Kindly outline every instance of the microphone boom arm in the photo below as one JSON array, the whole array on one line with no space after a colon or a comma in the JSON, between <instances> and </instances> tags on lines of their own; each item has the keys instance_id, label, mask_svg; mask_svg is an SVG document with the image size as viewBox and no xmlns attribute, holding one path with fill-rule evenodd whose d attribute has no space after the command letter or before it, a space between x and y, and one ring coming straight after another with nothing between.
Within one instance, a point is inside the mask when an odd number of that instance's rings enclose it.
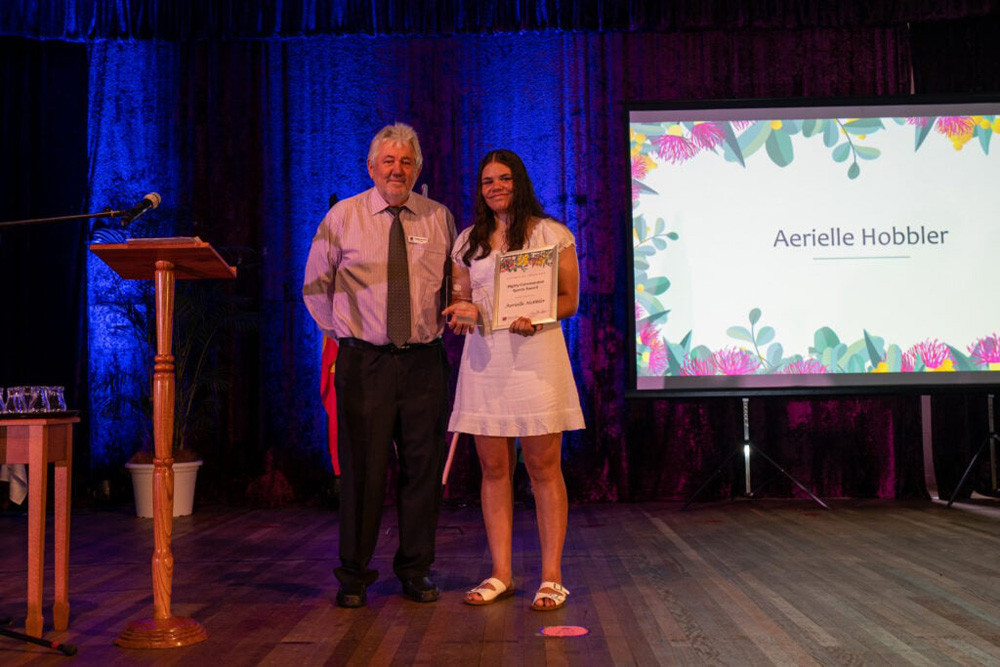
<instances>
[{"instance_id":1,"label":"microphone boom arm","mask_svg":"<svg viewBox=\"0 0 1000 667\"><path fill-rule=\"evenodd\" d=\"M96 217L116 217L121 218L121 225L124 227L133 221L147 210L156 208L161 203L161 196L154 192L146 195L133 208L118 210L108 208L101 212L75 215L60 216L0 222L0 228L12 226L60 221L81 220Z\"/></svg>"},{"instance_id":2,"label":"microphone boom arm","mask_svg":"<svg viewBox=\"0 0 1000 667\"><path fill-rule=\"evenodd\" d=\"M98 217L122 217L131 211L127 209L123 210L117 210L110 209L99 212L84 214L49 217L0 222L0 227L34 224L62 221L80 220Z\"/></svg>"}]
</instances>

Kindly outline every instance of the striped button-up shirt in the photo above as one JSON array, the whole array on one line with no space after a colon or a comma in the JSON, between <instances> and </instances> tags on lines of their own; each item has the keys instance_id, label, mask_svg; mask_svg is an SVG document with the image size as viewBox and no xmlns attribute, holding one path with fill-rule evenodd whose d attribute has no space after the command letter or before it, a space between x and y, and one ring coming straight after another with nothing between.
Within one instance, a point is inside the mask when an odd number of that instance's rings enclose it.
<instances>
[{"instance_id":1,"label":"striped button-up shirt","mask_svg":"<svg viewBox=\"0 0 1000 667\"><path fill-rule=\"evenodd\" d=\"M311 246L305 269L303 296L306 307L324 334L335 339L353 337L378 345L389 344L386 329L388 236L393 217L379 193L373 188L362 193L339 202L329 210L320 224ZM410 276L411 328L409 343L429 343L443 334L442 296L445 277L449 270L449 253L456 235L453 217L447 207L411 191L400 215L405 234Z\"/></svg>"}]
</instances>

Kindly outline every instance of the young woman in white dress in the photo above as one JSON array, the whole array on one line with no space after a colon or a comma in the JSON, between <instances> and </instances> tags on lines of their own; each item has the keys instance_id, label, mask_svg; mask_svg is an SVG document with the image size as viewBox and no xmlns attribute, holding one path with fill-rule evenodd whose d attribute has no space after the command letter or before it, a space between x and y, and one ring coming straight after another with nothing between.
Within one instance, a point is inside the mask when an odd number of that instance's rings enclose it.
<instances>
[{"instance_id":1,"label":"young woman in white dress","mask_svg":"<svg viewBox=\"0 0 1000 667\"><path fill-rule=\"evenodd\" d=\"M480 162L476 187L476 208L474 223L460 234L453 249L453 303L443 311L453 332L466 335L449 431L473 434L482 471L481 501L492 562L492 575L465 595L465 603L482 606L514 594L512 565L513 475L516 458L515 444L519 439L535 502L542 557L541 583L530 607L543 612L563 607L570 592L562 585L561 557L567 528L568 500L561 465L562 431L585 428L560 323L534 324L526 317L518 317L507 329L491 330L495 258L505 251L555 245L558 249L557 284L557 319L569 318L577 312L579 276L575 239L567 227L546 215L538 202L522 161L512 151L494 150Z\"/></svg>"}]
</instances>

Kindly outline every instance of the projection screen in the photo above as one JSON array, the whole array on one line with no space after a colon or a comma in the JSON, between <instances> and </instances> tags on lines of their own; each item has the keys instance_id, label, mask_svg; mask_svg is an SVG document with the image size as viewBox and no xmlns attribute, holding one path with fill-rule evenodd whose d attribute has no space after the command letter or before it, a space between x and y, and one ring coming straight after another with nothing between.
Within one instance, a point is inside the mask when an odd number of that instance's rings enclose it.
<instances>
[{"instance_id":1,"label":"projection screen","mask_svg":"<svg viewBox=\"0 0 1000 667\"><path fill-rule=\"evenodd\" d=\"M630 370L633 391L665 394L838 393L990 386L1000 380L1000 319L995 252L1000 254L1000 97L966 99L907 99L811 101L737 101L633 106L627 110L631 189L630 271L634 308Z\"/></svg>"}]
</instances>

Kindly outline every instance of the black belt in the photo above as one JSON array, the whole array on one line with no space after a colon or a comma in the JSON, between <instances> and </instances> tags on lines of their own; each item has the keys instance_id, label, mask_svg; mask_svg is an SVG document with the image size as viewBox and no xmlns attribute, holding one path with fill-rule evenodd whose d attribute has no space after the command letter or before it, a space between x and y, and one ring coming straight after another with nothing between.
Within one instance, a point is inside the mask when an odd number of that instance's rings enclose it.
<instances>
[{"instance_id":1,"label":"black belt","mask_svg":"<svg viewBox=\"0 0 1000 667\"><path fill-rule=\"evenodd\" d=\"M338 346L343 347L348 347L378 352L397 354L431 348L441 347L442 343L440 337L428 343L409 343L402 346L397 346L393 344L377 345L368 342L361 339L346 337L338 340Z\"/></svg>"}]
</instances>

